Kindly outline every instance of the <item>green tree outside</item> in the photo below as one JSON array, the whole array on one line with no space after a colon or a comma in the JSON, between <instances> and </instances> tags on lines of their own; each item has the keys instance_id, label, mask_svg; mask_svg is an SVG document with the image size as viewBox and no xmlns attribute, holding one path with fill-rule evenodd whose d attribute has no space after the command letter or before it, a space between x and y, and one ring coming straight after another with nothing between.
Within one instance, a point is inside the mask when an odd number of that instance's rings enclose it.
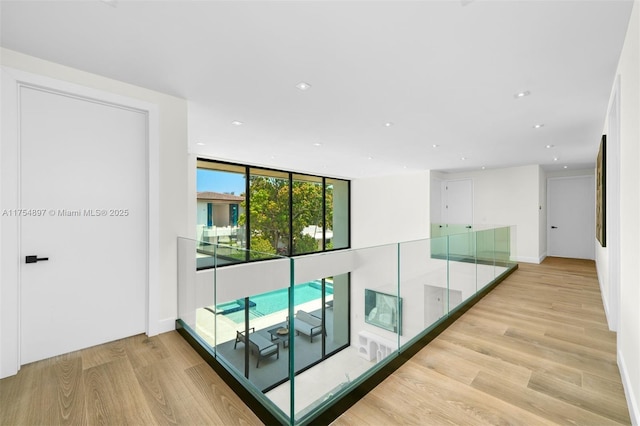
<instances>
[{"instance_id":1,"label":"green tree outside","mask_svg":"<svg viewBox=\"0 0 640 426\"><path fill-rule=\"evenodd\" d=\"M287 179L263 176L251 176L249 190L251 228L250 232L251 244L251 250L266 253L288 255L289 251L289 184ZM293 254L316 252L321 250L322 240L317 241L313 236L301 233L306 226L316 226L322 229L323 221L322 213L323 189L321 182L294 181L292 190L293 204L293 214L291 219L293 231ZM327 202L326 221L330 224L333 219L333 188L329 185L326 192ZM239 226L246 225L247 218L244 212L238 219ZM241 204L246 212L246 201ZM257 253L258 258L262 257Z\"/></svg>"}]
</instances>

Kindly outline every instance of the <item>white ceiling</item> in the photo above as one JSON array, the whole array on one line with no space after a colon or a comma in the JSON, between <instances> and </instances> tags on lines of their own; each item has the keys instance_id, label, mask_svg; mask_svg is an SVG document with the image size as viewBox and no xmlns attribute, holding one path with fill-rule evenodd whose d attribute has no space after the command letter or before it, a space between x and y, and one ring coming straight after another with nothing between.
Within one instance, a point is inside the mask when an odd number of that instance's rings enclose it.
<instances>
[{"instance_id":1,"label":"white ceiling","mask_svg":"<svg viewBox=\"0 0 640 426\"><path fill-rule=\"evenodd\" d=\"M547 169L593 167L604 124L609 96L632 5L632 0L534 1L451 0L431 1L267 1L118 1L111 5L99 0L61 1L1 1L1 41L3 47L189 100L189 150L207 157L347 178L404 173L426 169L448 171L540 164ZM302 81L312 86L304 92L295 87ZM518 99L513 95L526 90L531 95Z\"/></svg>"}]
</instances>

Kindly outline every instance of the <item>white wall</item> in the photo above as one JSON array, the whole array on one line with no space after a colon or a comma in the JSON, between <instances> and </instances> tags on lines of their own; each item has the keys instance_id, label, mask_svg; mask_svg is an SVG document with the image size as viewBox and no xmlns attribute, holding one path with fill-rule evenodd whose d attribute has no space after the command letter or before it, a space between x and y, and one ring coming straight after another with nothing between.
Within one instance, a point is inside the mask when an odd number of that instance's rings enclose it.
<instances>
[{"instance_id":1,"label":"white wall","mask_svg":"<svg viewBox=\"0 0 640 426\"><path fill-rule=\"evenodd\" d=\"M159 259L159 268L150 276L156 275L158 294L158 306L154 308L154 317L149 325L149 330L160 332L173 329L176 315L177 272L176 267L176 236L187 235L187 180L188 176L187 163L187 104L184 100L67 67L2 48L0 56L0 64L12 68L135 99L156 105L159 112L159 192L157 205L153 206L159 213L159 225L151 231L158 242L158 247L150 247L150 251L157 251ZM4 335L0 335L0 345L4 342Z\"/></svg>"},{"instance_id":2,"label":"white wall","mask_svg":"<svg viewBox=\"0 0 640 426\"><path fill-rule=\"evenodd\" d=\"M546 210L540 210L541 190L541 180L544 173L538 165L525 166L499 169L493 169L455 173L440 173L436 177L447 180L452 179L471 178L473 182L474 194L474 225L516 225L516 239L515 256L518 261L534 263L539 263L543 258L546 248L541 246L541 215L546 215Z\"/></svg>"},{"instance_id":3,"label":"white wall","mask_svg":"<svg viewBox=\"0 0 640 426\"><path fill-rule=\"evenodd\" d=\"M619 223L621 231L620 240L620 264L618 328L617 340L618 362L633 424L640 424L640 355L640 279L640 223L640 171L638 167L640 161L640 3L635 0L633 10L618 68L618 73L620 80L620 198L620 212ZM606 252L612 249L609 244L607 248L598 247L596 260L600 279L608 275L608 270L617 266L610 263ZM619 218L607 215L608 226ZM610 315L617 314L611 311Z\"/></svg>"},{"instance_id":4,"label":"white wall","mask_svg":"<svg viewBox=\"0 0 640 426\"><path fill-rule=\"evenodd\" d=\"M428 238L430 234L430 174L428 171L403 175L389 176L352 180L351 185L351 244L352 248L366 247Z\"/></svg>"}]
</instances>

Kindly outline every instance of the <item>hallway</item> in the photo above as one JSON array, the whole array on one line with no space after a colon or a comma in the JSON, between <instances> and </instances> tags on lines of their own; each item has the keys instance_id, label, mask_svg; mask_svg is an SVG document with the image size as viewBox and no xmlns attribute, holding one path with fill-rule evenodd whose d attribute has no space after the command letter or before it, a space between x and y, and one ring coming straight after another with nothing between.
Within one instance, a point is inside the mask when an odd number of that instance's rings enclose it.
<instances>
[{"instance_id":1,"label":"hallway","mask_svg":"<svg viewBox=\"0 0 640 426\"><path fill-rule=\"evenodd\" d=\"M335 425L394 424L575 424L586 425L631 424L616 361L616 334L608 331L595 269L594 262L574 259L548 258L541 265L520 264L519 269L498 286L437 338L338 419Z\"/></svg>"},{"instance_id":2,"label":"hallway","mask_svg":"<svg viewBox=\"0 0 640 426\"><path fill-rule=\"evenodd\" d=\"M448 329L333 423L339 425L540 424L575 424L586 425L629 424L630 420L617 366L615 333L608 332L593 261L547 258L542 265L524 264ZM23 366L18 375L0 381L0 424L14 425L53 424L211 424L220 425L262 423L175 331L154 337L137 336Z\"/></svg>"}]
</instances>

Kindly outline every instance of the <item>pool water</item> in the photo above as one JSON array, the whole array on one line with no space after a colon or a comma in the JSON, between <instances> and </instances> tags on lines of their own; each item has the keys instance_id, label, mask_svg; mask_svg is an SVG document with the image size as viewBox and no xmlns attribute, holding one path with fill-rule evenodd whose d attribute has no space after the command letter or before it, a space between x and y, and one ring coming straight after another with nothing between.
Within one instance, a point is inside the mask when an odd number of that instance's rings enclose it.
<instances>
[{"instance_id":1,"label":"pool water","mask_svg":"<svg viewBox=\"0 0 640 426\"><path fill-rule=\"evenodd\" d=\"M284 310L288 309L288 288L283 288L274 291L260 294L255 296L251 296L249 300L249 312L250 318L256 318ZM314 281L294 286L294 303L297 305L322 298L321 281ZM238 300L221 304L216 306L216 312L237 323L244 323L244 299L238 299ZM327 281L326 286L326 294L333 294L333 285Z\"/></svg>"}]
</instances>

